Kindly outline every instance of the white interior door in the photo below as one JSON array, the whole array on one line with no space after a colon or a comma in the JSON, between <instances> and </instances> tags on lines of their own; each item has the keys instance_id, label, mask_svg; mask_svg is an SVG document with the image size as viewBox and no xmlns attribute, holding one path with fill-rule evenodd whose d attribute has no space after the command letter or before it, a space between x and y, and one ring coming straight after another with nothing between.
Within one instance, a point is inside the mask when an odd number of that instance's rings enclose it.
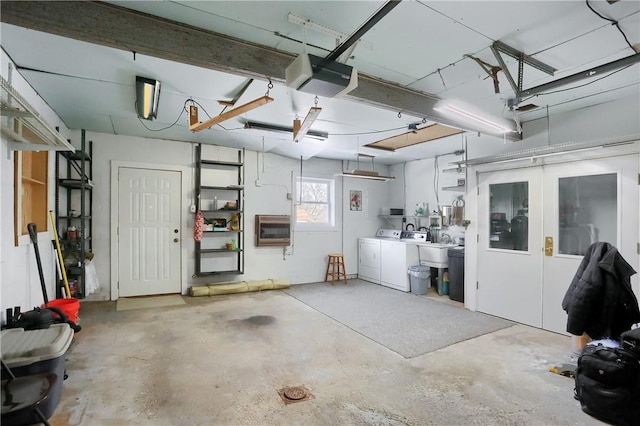
<instances>
[{"instance_id":1,"label":"white interior door","mask_svg":"<svg viewBox=\"0 0 640 426\"><path fill-rule=\"evenodd\" d=\"M544 237L553 239L553 248L545 253L543 267L543 328L555 332L566 333L566 314L561 307L561 302L589 245L594 242L605 241L615 245L628 263L638 272L638 256L636 250L639 214L638 203L638 155L625 156L591 160L544 167ZM632 280L634 291L638 294L638 274Z\"/></svg>"},{"instance_id":2,"label":"white interior door","mask_svg":"<svg viewBox=\"0 0 640 426\"><path fill-rule=\"evenodd\" d=\"M118 266L119 296L123 297L181 292L181 242L180 227L181 197L181 173L174 171L152 170L121 167L119 171L118 184Z\"/></svg>"},{"instance_id":3,"label":"white interior door","mask_svg":"<svg viewBox=\"0 0 640 426\"><path fill-rule=\"evenodd\" d=\"M494 315L537 327L542 327L542 211L542 170L538 167L524 169L484 173L479 174L478 215L478 238L477 307L478 311Z\"/></svg>"}]
</instances>

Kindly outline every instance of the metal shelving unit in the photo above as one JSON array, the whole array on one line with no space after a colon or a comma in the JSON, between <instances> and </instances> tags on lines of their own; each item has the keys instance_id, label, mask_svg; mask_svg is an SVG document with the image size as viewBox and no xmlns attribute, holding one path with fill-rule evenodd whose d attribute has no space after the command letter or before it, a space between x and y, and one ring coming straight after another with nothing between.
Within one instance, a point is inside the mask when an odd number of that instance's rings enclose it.
<instances>
[{"instance_id":1,"label":"metal shelving unit","mask_svg":"<svg viewBox=\"0 0 640 426\"><path fill-rule=\"evenodd\" d=\"M86 297L86 257L88 252L92 251L92 207L93 203L92 160L92 141L86 142L85 130L81 130L81 147L72 152L68 151L60 151L56 153L55 169L56 177L55 206L56 227L58 232L68 279L72 290L72 297L82 298ZM57 286L57 297L61 297L62 286ZM77 287L72 284L77 281Z\"/></svg>"},{"instance_id":2,"label":"metal shelving unit","mask_svg":"<svg viewBox=\"0 0 640 426\"><path fill-rule=\"evenodd\" d=\"M244 273L244 169L244 163L245 153L244 149L237 150L237 161L223 161L202 159L202 144L197 144L196 149L196 177L195 186L196 210L202 213L205 223L202 240L195 242L195 270L194 277L218 275L238 275ZM235 241L236 245L229 248L225 247L230 240ZM215 225L220 225L224 220L224 227Z\"/></svg>"}]
</instances>

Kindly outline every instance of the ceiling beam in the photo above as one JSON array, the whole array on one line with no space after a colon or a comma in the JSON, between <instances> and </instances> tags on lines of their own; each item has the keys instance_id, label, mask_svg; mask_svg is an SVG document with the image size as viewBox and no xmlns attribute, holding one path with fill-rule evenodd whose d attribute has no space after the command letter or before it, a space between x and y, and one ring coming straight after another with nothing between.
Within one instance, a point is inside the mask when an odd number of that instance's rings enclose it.
<instances>
[{"instance_id":1,"label":"ceiling beam","mask_svg":"<svg viewBox=\"0 0 640 426\"><path fill-rule=\"evenodd\" d=\"M2 22L87 42L173 61L262 80L270 79L285 84L285 68L295 59L295 55L234 38L218 33L102 2L68 1L12 1L2 0L0 4L0 18ZM436 112L432 109L440 99L435 96L404 88L394 83L388 82L359 73L358 78L358 87L345 96L346 99L423 118L446 125L486 133L481 129L471 128ZM506 135L507 139L520 141L521 137L513 121L513 132Z\"/></svg>"}]
</instances>

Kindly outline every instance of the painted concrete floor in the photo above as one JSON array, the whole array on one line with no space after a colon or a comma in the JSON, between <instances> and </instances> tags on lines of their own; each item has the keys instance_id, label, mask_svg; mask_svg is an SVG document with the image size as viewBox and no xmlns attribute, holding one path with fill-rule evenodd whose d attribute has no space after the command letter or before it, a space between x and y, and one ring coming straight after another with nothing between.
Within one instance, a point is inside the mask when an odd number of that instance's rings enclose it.
<instances>
[{"instance_id":1,"label":"painted concrete floor","mask_svg":"<svg viewBox=\"0 0 640 426\"><path fill-rule=\"evenodd\" d=\"M583 413L573 395L573 380L547 372L550 366L568 359L571 345L568 337L521 325L516 325L413 358L406 359L280 291L268 291L226 296L185 298L187 305L116 312L114 302L85 302L80 311L82 328L67 354L68 379L64 383L62 399L51 419L53 425L351 425L369 424L392 425L580 425L601 423ZM277 392L284 387L302 385L313 395L305 401L285 404Z\"/></svg>"}]
</instances>

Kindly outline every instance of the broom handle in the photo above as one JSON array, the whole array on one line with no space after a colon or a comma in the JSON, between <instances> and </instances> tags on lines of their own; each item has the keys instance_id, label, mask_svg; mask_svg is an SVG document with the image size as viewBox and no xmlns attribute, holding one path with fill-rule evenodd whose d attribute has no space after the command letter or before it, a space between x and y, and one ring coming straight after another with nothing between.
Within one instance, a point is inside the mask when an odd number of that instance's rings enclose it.
<instances>
[{"instance_id":1,"label":"broom handle","mask_svg":"<svg viewBox=\"0 0 640 426\"><path fill-rule=\"evenodd\" d=\"M27 226L31 241L34 247L35 256L40 279L41 289L42 290L44 303L45 305L49 302L46 289L39 250L37 236L36 223L29 223Z\"/></svg>"},{"instance_id":2,"label":"broom handle","mask_svg":"<svg viewBox=\"0 0 640 426\"><path fill-rule=\"evenodd\" d=\"M50 210L50 217L54 234L54 239L56 247L56 252L57 252L63 279L66 294L66 298L71 298L71 295L67 277L66 270L62 256L59 240L54 218L54 212Z\"/></svg>"}]
</instances>

